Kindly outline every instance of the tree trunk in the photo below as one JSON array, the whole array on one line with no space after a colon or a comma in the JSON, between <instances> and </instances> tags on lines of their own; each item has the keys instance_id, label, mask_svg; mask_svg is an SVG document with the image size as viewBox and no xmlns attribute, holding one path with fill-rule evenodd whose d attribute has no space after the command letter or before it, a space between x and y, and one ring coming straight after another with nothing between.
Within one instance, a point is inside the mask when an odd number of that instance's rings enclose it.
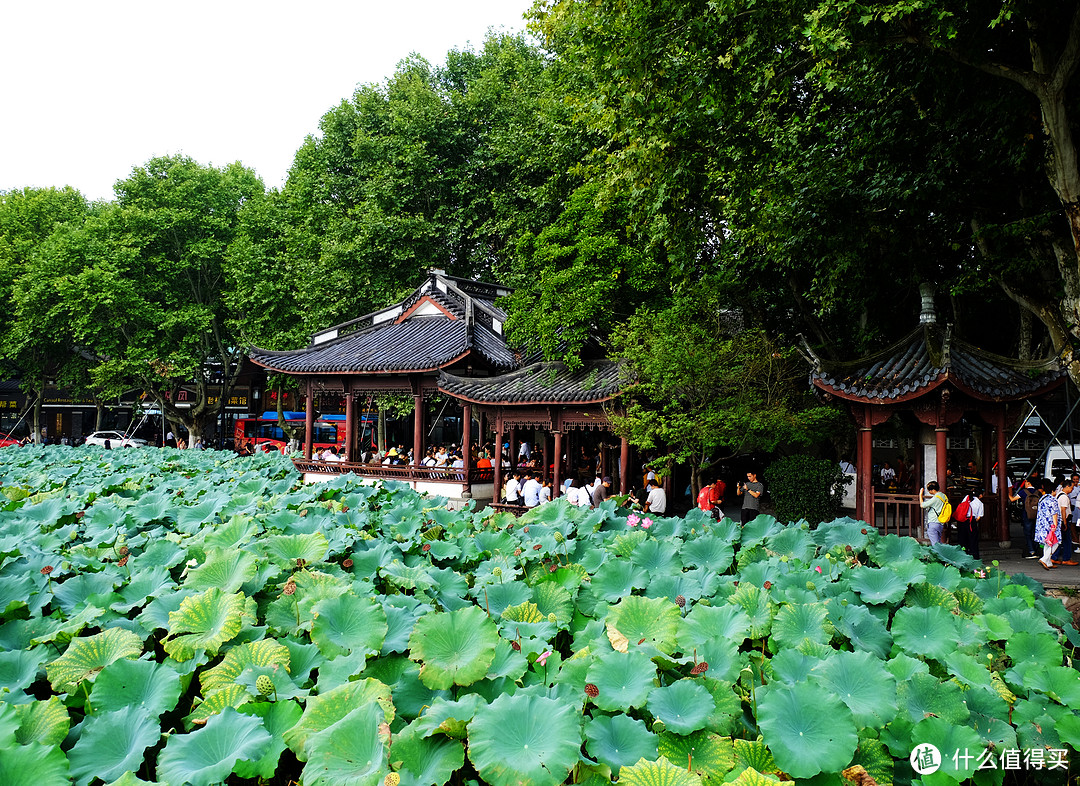
<instances>
[{"instance_id":1,"label":"tree trunk","mask_svg":"<svg viewBox=\"0 0 1080 786\"><path fill-rule=\"evenodd\" d=\"M378 450L380 455L385 455L386 449L386 433L385 410L380 403L378 407Z\"/></svg>"},{"instance_id":2,"label":"tree trunk","mask_svg":"<svg viewBox=\"0 0 1080 786\"><path fill-rule=\"evenodd\" d=\"M104 412L104 403L98 400L95 405L95 424L94 431L98 431L103 430Z\"/></svg>"},{"instance_id":3,"label":"tree trunk","mask_svg":"<svg viewBox=\"0 0 1080 786\"><path fill-rule=\"evenodd\" d=\"M45 380L42 379L36 389L36 397L33 408L33 443L40 444L43 442L41 432L42 427L41 422L41 417L45 388Z\"/></svg>"}]
</instances>

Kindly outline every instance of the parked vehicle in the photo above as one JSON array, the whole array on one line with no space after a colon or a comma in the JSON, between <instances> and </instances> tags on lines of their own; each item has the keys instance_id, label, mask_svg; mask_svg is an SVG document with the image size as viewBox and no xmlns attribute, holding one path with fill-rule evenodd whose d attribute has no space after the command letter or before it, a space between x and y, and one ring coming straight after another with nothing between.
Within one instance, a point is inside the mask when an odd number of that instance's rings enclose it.
<instances>
[{"instance_id":1,"label":"parked vehicle","mask_svg":"<svg viewBox=\"0 0 1080 786\"><path fill-rule=\"evenodd\" d=\"M117 431L99 431L93 433L86 437L84 444L89 445L103 446L108 439L111 448L128 447L143 447L148 444L146 440L130 436L126 436L122 433Z\"/></svg>"},{"instance_id":2,"label":"parked vehicle","mask_svg":"<svg viewBox=\"0 0 1080 786\"><path fill-rule=\"evenodd\" d=\"M288 436L279 424L276 412L268 411L258 418L242 418L235 421L234 438L235 449L240 453L247 450L276 451L285 452L288 440ZM320 451L333 446L343 453L345 446L345 427L343 415L325 415L315 421L315 431L313 437L313 448ZM302 435L305 412L286 411L284 415L286 420L299 426ZM370 420L363 419L360 426L369 432L373 424Z\"/></svg>"},{"instance_id":3,"label":"parked vehicle","mask_svg":"<svg viewBox=\"0 0 1080 786\"><path fill-rule=\"evenodd\" d=\"M1068 444L1058 445L1054 444L1048 449L1042 476L1053 478L1070 475L1072 472L1080 470L1080 444Z\"/></svg>"},{"instance_id":4,"label":"parked vehicle","mask_svg":"<svg viewBox=\"0 0 1080 786\"><path fill-rule=\"evenodd\" d=\"M22 440L12 436L9 434L0 432L0 448L7 447L16 446L16 447L22 444Z\"/></svg>"}]
</instances>

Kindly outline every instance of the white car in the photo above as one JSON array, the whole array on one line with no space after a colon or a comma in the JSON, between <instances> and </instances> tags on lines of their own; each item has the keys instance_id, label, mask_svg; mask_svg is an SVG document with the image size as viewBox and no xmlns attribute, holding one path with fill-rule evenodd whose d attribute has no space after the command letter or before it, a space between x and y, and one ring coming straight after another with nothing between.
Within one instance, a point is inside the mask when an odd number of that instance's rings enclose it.
<instances>
[{"instance_id":1,"label":"white car","mask_svg":"<svg viewBox=\"0 0 1080 786\"><path fill-rule=\"evenodd\" d=\"M147 445L146 440L138 438L127 436L120 432L112 431L98 431L86 437L84 444L89 445L103 446L107 440L111 448L128 447L142 447Z\"/></svg>"}]
</instances>

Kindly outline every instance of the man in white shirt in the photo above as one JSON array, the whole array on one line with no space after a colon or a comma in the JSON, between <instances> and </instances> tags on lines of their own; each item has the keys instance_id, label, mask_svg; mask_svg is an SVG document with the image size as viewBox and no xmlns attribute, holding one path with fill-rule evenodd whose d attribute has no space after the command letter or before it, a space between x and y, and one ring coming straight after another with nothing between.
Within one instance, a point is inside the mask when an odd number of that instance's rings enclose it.
<instances>
[{"instance_id":1,"label":"man in white shirt","mask_svg":"<svg viewBox=\"0 0 1080 786\"><path fill-rule=\"evenodd\" d=\"M1072 521L1073 513L1071 501L1075 487L1073 478L1069 477L1064 480L1056 498L1061 509L1060 523L1060 546L1053 555L1053 564L1060 565L1074 566L1078 564L1073 555Z\"/></svg>"},{"instance_id":2,"label":"man in white shirt","mask_svg":"<svg viewBox=\"0 0 1080 786\"><path fill-rule=\"evenodd\" d=\"M506 484L506 491L505 500L507 505L522 505L520 494L521 485L520 482L520 472L515 470L509 479Z\"/></svg>"},{"instance_id":3,"label":"man in white shirt","mask_svg":"<svg viewBox=\"0 0 1080 786\"><path fill-rule=\"evenodd\" d=\"M541 485L530 471L525 476L525 480L522 486L521 492L523 497L525 506L529 508L536 507L539 503L539 494Z\"/></svg>"},{"instance_id":4,"label":"man in white shirt","mask_svg":"<svg viewBox=\"0 0 1080 786\"><path fill-rule=\"evenodd\" d=\"M974 490L969 498L969 517L967 522L957 522L961 528L966 527L968 531L965 542L961 544L972 558L979 559L980 527L981 520L985 514L985 509L983 501L984 490L980 487Z\"/></svg>"},{"instance_id":5,"label":"man in white shirt","mask_svg":"<svg viewBox=\"0 0 1080 786\"><path fill-rule=\"evenodd\" d=\"M666 494L664 490L655 479L649 481L649 490L647 498L643 508L644 512L665 515L667 502Z\"/></svg>"}]
</instances>

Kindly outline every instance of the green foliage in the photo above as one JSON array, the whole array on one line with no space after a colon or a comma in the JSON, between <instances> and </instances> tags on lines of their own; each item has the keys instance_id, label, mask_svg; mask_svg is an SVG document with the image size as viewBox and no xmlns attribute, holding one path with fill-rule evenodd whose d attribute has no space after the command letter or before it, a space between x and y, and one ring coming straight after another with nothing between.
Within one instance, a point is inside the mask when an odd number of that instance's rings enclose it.
<instances>
[{"instance_id":1,"label":"green foliage","mask_svg":"<svg viewBox=\"0 0 1080 786\"><path fill-rule=\"evenodd\" d=\"M441 786L458 778L496 784L584 782L767 783L780 776L834 779L853 762L885 780L906 770L912 740L925 733L959 747L1048 745L1076 749L1080 689L1063 607L1029 580L943 564L941 552L840 519L813 530L763 517L742 529L724 522L675 522L670 535L629 527L626 510L605 509L585 525L565 502L547 505L528 525L493 533L491 510L450 510L395 484L373 489L348 478L306 486L282 456L233 457L213 452L126 454L52 447L5 449L0 455L0 484L30 492L9 501L0 529L10 560L0 572L0 594L22 597L0 620L0 772L7 782L24 784L23 768L44 784L144 777L167 783L252 783L267 779L376 786L393 772L408 786ZM572 570L528 546L549 529L565 533L591 556ZM255 560L239 588L194 589L219 569L224 545ZM425 544L470 543L433 565ZM688 587L682 608L652 588ZM121 571L110 545L125 536L129 560ZM360 573L340 567L346 557L373 567ZM184 516L211 500L218 515ZM439 528L413 525L419 510ZM165 496L173 502L170 516L157 511Z\"/></svg>"},{"instance_id":2,"label":"green foliage","mask_svg":"<svg viewBox=\"0 0 1080 786\"><path fill-rule=\"evenodd\" d=\"M795 521L804 519L812 525L833 520L840 510L845 484L848 480L836 462L803 455L794 455L778 459L766 468L764 475L777 519Z\"/></svg>"}]
</instances>

